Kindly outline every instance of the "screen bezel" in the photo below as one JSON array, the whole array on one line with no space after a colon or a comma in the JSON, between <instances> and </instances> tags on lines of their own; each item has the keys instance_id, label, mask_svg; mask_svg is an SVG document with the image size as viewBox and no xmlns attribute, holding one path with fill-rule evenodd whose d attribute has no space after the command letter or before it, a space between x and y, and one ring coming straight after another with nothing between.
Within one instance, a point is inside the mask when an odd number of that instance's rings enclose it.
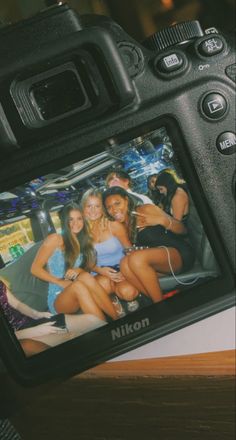
<instances>
[{"instance_id":1,"label":"screen bezel","mask_svg":"<svg viewBox=\"0 0 236 440\"><path fill-rule=\"evenodd\" d=\"M168 117L155 120L123 133L116 137L119 144L165 126L173 147L176 152L193 199L195 205L217 261L221 268L222 275L202 285L193 287L190 295L188 290L161 303L151 305L106 326L92 331L84 335L46 351L29 358L26 357L4 318L0 318L0 331L4 339L8 338L7 350L2 347L2 355L10 371L19 382L30 384L36 384L44 381L62 377L67 377L73 374L81 372L98 364L158 338L233 306L234 302L234 296L232 292L234 288L233 270L219 231L202 189L187 146L180 129L175 120ZM62 167L99 153L104 150L105 140L94 146L86 150L94 153L89 155L83 150L73 155L73 159L66 156L53 164L38 168L37 172L17 179L13 179L3 191L8 190L39 176L58 170ZM111 330L126 323L131 324L146 317L149 317L150 325L139 332L124 337L115 342L111 340Z\"/></svg>"}]
</instances>

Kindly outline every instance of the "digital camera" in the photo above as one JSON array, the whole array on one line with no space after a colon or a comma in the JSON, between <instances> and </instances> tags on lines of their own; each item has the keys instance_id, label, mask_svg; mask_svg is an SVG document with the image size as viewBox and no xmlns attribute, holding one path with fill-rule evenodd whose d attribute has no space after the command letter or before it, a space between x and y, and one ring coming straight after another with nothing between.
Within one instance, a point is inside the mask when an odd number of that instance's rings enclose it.
<instances>
[{"instance_id":1,"label":"digital camera","mask_svg":"<svg viewBox=\"0 0 236 440\"><path fill-rule=\"evenodd\" d=\"M234 306L235 228L234 208L235 198L235 40L233 35L223 35L214 28L203 31L197 21L180 23L159 32L140 44L108 17L88 15L80 16L64 4L49 8L27 20L0 29L0 143L1 163L0 186L0 293L0 342L1 358L14 378L24 384L34 384L75 374L134 348ZM72 202L81 206L84 194L90 189L99 190L103 196L107 189L107 176L122 170L129 175L126 201L133 196L136 206L134 216L141 212L144 204L151 206L168 216L169 222L163 234L169 235L173 223L183 223L173 215L173 207L166 213L162 197L151 199L147 179L166 171L175 178L188 200L187 222L183 222L189 233L182 238L192 247L195 258L190 268L175 270L168 246L164 246L167 269L158 272L158 264L149 264L150 271L156 270L162 296L161 301L154 301L147 285L139 286L127 276L131 286L126 296L118 295L120 280L112 283L106 297L119 312L116 319L104 312L104 320L93 315L92 308L81 307L82 298L77 308L60 310L64 315L78 319L77 328L70 333L68 329L56 327L58 308L49 320L63 337L57 344L49 342L55 335L50 333L48 342L42 344L42 333L36 333L41 320L32 325L33 333L27 333L22 317L38 318L48 312L49 286L52 282L47 244L52 235L60 240L61 260L55 265L58 270L65 252L65 229L61 220L61 211ZM130 255L150 255L159 249L158 245L151 252L149 244L141 246L130 237L127 224L118 214L111 219L111 209L103 205L103 221L113 229L118 222L131 241L113 274L121 272L121 279L126 279L122 261ZM78 277L68 282L82 284L83 275L96 279L98 272L78 266ZM99 307L98 291L89 289L91 297ZM153 191L167 197L167 187L163 185ZM42 262L40 271L34 272L35 259ZM26 347L35 342L35 352L29 354ZM144 201L136 194L149 196L149 202ZM138 291L136 295L129 294L133 287ZM64 276L57 276L63 286ZM91 221L87 234L92 234ZM81 255L86 254L81 243Z\"/></svg>"}]
</instances>

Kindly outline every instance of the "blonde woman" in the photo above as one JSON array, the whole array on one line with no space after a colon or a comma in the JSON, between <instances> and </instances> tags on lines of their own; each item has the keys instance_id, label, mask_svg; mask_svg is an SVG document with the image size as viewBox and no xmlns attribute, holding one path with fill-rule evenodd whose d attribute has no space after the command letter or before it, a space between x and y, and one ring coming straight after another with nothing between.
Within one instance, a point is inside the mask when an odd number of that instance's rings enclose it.
<instances>
[{"instance_id":1,"label":"blonde woman","mask_svg":"<svg viewBox=\"0 0 236 440\"><path fill-rule=\"evenodd\" d=\"M93 272L97 274L97 279L106 289L108 293L114 292L121 299L127 301L133 301L138 295L138 290L124 278L119 269L120 262L124 256L124 249L130 247L131 243L128 237L127 230L122 224L117 221L108 220L104 214L102 200L102 194L100 190L96 189L89 189L83 196L81 202L84 217L86 218L89 223L90 231L94 247L96 251L96 264L93 268Z\"/></svg>"}]
</instances>

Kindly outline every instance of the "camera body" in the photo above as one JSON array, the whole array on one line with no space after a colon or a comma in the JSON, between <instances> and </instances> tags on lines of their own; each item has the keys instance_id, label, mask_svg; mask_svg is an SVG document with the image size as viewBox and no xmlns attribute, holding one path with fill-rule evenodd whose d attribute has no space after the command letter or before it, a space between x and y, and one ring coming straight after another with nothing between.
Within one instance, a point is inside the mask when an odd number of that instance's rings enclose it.
<instances>
[{"instance_id":1,"label":"camera body","mask_svg":"<svg viewBox=\"0 0 236 440\"><path fill-rule=\"evenodd\" d=\"M65 5L50 8L30 20L2 29L0 34L2 67L0 75L1 113L0 145L1 151L1 183L7 183L9 176L22 178L22 171L31 173L55 160L72 154L79 149L82 157L90 145L97 144L105 138L112 138L125 131L141 125L146 121L167 115L178 123L186 143L207 200L213 211L224 241L232 260L234 255L234 243L232 239L234 233L233 184L235 177L234 161L235 143L235 56L234 39L215 33L189 39L178 43L162 50L149 50L132 39L115 23L109 19L101 17L87 17L86 23Z\"/></svg>"},{"instance_id":2,"label":"camera body","mask_svg":"<svg viewBox=\"0 0 236 440\"><path fill-rule=\"evenodd\" d=\"M0 185L3 192L43 174L51 173L53 169L68 166L77 159L82 160L99 153L117 143L126 142L127 138L141 135L154 126L166 126L176 140L176 150L181 160L190 188L194 192L196 205L206 218L207 228L216 230L213 238L216 254L222 254L227 262L227 273L232 275L235 264L235 140L235 83L236 77L234 36L220 34L215 28L203 32L198 22L178 24L151 37L142 44L135 41L117 24L107 17L91 16L80 17L65 4L47 9L31 19L0 29L0 54L1 58L0 83L0 142L1 168ZM233 305L232 289L227 287L224 298L218 298L220 305L202 313L202 317ZM129 337L120 349L114 348L106 355L99 357L103 360L145 342L145 336L130 345ZM73 372L78 370L70 359L69 370ZM125 323L120 331L125 337ZM93 356L88 365L97 361ZM210 303L215 296L210 291ZM139 324L133 323L132 332ZM179 327L174 325L173 330Z\"/></svg>"}]
</instances>

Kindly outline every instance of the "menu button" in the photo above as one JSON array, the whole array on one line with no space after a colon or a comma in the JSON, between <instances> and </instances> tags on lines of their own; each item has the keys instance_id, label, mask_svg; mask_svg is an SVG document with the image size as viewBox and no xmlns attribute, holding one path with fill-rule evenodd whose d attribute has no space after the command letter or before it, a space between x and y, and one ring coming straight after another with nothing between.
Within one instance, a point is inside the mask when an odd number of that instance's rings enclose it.
<instances>
[{"instance_id":1,"label":"menu button","mask_svg":"<svg viewBox=\"0 0 236 440\"><path fill-rule=\"evenodd\" d=\"M221 153L225 155L230 155L236 152L236 134L232 132L225 132L218 136L216 143L217 148L219 151Z\"/></svg>"}]
</instances>

